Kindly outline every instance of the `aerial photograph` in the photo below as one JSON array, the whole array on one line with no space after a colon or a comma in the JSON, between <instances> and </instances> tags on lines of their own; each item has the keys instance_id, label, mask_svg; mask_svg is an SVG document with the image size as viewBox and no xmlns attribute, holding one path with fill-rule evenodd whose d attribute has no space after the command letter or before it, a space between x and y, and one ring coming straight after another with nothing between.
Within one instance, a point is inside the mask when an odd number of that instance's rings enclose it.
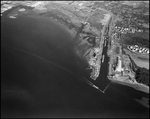
<instances>
[{"instance_id":1,"label":"aerial photograph","mask_svg":"<svg viewBox=\"0 0 150 119\"><path fill-rule=\"evenodd\" d=\"M1 118L149 118L149 1L27 1L2 1L1 2Z\"/></svg>"}]
</instances>

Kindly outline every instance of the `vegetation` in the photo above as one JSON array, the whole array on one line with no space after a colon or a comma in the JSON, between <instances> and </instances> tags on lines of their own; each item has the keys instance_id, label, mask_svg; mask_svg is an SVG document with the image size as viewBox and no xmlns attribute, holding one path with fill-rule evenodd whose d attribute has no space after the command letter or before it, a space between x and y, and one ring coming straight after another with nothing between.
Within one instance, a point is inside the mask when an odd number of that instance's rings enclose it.
<instances>
[{"instance_id":1,"label":"vegetation","mask_svg":"<svg viewBox=\"0 0 150 119\"><path fill-rule=\"evenodd\" d=\"M135 77L137 82L145 84L149 86L149 70L147 70L144 68L138 68L135 73L136 73Z\"/></svg>"},{"instance_id":2,"label":"vegetation","mask_svg":"<svg viewBox=\"0 0 150 119\"><path fill-rule=\"evenodd\" d=\"M134 45L132 46L137 45L140 47L150 48L149 47L149 40L146 39L141 36L136 36L126 35L122 35L123 43L129 45Z\"/></svg>"}]
</instances>

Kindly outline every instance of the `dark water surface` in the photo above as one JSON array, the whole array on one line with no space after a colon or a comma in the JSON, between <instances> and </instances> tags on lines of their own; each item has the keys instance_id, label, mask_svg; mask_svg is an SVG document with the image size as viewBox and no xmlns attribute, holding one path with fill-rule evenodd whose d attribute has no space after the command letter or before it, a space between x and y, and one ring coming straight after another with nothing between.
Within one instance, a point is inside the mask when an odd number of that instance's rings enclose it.
<instances>
[{"instance_id":1,"label":"dark water surface","mask_svg":"<svg viewBox=\"0 0 150 119\"><path fill-rule=\"evenodd\" d=\"M107 51L108 47L107 49L108 43L107 41L106 43L106 47L104 44L103 46L103 50L102 55L106 56L104 58L104 62L102 63L101 64L100 74L97 80L96 81L96 82L100 89L104 90L107 85L109 85L110 82L107 77L108 76L109 66L108 61L109 63L109 57L107 55Z\"/></svg>"},{"instance_id":2,"label":"dark water surface","mask_svg":"<svg viewBox=\"0 0 150 119\"><path fill-rule=\"evenodd\" d=\"M73 51L74 44L71 42L72 38L63 28L64 27L59 26L50 19L42 18L20 17L16 19L5 18L1 24L1 83L1 109L2 117L149 117L148 109L142 106L133 100L136 96L137 99L140 95L134 91L132 91L128 88L118 85L113 85L103 94L98 91L80 80L82 76L86 77L85 67L85 63L76 56Z\"/></svg>"}]
</instances>

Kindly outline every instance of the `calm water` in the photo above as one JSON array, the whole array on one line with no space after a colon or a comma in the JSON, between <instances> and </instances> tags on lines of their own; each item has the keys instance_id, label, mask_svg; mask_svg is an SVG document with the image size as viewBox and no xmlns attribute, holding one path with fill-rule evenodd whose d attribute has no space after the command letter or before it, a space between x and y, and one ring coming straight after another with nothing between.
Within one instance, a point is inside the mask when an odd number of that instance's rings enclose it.
<instances>
[{"instance_id":1,"label":"calm water","mask_svg":"<svg viewBox=\"0 0 150 119\"><path fill-rule=\"evenodd\" d=\"M108 71L109 66L108 61L109 63L109 57L107 55L107 48L108 42L107 42L105 47L103 44L103 50L102 55L106 56L104 57L104 61L105 62L101 63L101 67L100 74L97 80L96 81L96 82L102 90L103 89L110 83L110 82L107 77L108 73L109 69Z\"/></svg>"},{"instance_id":2,"label":"calm water","mask_svg":"<svg viewBox=\"0 0 150 119\"><path fill-rule=\"evenodd\" d=\"M138 103L134 101L134 98L142 98L139 96L144 94L123 86L117 85L113 85L103 94L98 91L80 80L81 77L89 77L85 70L86 64L81 60L73 53L73 49L74 45L72 41L72 37L63 28L59 26L49 19L41 18L31 18L19 17L21 18L13 19L5 18L1 24L1 75L2 73L1 80L1 99L2 117L47 117L147 117L149 116L148 112L149 110ZM102 79L101 83L107 84L108 80ZM108 66L106 60L103 65ZM105 72L104 77L105 77L107 72Z\"/></svg>"}]
</instances>

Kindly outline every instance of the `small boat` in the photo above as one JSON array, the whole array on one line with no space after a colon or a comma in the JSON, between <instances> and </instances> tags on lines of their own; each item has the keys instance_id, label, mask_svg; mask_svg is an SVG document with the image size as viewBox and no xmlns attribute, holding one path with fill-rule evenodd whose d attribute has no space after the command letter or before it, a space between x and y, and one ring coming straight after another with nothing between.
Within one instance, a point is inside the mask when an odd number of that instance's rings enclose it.
<instances>
[{"instance_id":1,"label":"small boat","mask_svg":"<svg viewBox=\"0 0 150 119\"><path fill-rule=\"evenodd\" d=\"M104 62L104 58L105 56L103 54L102 59L102 64Z\"/></svg>"}]
</instances>

